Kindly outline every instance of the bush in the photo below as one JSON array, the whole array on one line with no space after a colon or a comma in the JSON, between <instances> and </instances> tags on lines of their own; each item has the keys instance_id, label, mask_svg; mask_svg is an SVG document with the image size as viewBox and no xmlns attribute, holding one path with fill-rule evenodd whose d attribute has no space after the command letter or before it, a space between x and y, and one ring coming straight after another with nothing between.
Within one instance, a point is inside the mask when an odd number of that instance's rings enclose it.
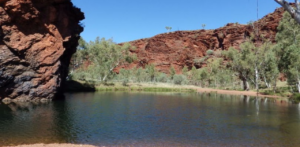
<instances>
[{"instance_id":1,"label":"bush","mask_svg":"<svg viewBox=\"0 0 300 147\"><path fill-rule=\"evenodd\" d=\"M215 50L217 51L213 51L215 52L213 53L215 57L222 57L222 50Z\"/></svg>"},{"instance_id":2,"label":"bush","mask_svg":"<svg viewBox=\"0 0 300 147\"><path fill-rule=\"evenodd\" d=\"M193 60L195 64L200 64L204 62L205 62L206 58L207 59L206 55L205 57L199 58Z\"/></svg>"},{"instance_id":3,"label":"bush","mask_svg":"<svg viewBox=\"0 0 300 147\"><path fill-rule=\"evenodd\" d=\"M206 53L206 55L213 55L214 53L214 51L212 50L207 50Z\"/></svg>"},{"instance_id":4,"label":"bush","mask_svg":"<svg viewBox=\"0 0 300 147\"><path fill-rule=\"evenodd\" d=\"M74 72L68 75L67 79L70 80L78 80L85 81L88 75L86 72L78 70L79 71L74 71Z\"/></svg>"},{"instance_id":5,"label":"bush","mask_svg":"<svg viewBox=\"0 0 300 147\"><path fill-rule=\"evenodd\" d=\"M187 80L186 76L182 75L175 75L173 79L174 84L179 85L185 84L187 81Z\"/></svg>"},{"instance_id":6,"label":"bush","mask_svg":"<svg viewBox=\"0 0 300 147\"><path fill-rule=\"evenodd\" d=\"M291 97L291 99L293 102L294 103L299 103L300 101L300 93L294 93Z\"/></svg>"},{"instance_id":7,"label":"bush","mask_svg":"<svg viewBox=\"0 0 300 147\"><path fill-rule=\"evenodd\" d=\"M158 77L157 76L157 81L160 82L164 82L164 83L168 81L168 78L166 74L164 73L160 73Z\"/></svg>"}]
</instances>

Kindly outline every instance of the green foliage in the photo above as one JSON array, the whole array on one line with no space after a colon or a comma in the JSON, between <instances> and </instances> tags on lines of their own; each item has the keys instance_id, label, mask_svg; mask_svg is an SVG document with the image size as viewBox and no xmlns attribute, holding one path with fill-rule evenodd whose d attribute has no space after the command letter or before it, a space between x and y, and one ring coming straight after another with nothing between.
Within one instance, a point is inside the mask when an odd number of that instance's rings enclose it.
<instances>
[{"instance_id":1,"label":"green foliage","mask_svg":"<svg viewBox=\"0 0 300 147\"><path fill-rule=\"evenodd\" d=\"M176 75L176 70L175 69L172 65L170 68L170 76L172 80L173 80L175 73Z\"/></svg>"},{"instance_id":2,"label":"green foliage","mask_svg":"<svg viewBox=\"0 0 300 147\"><path fill-rule=\"evenodd\" d=\"M206 25L207 24L203 24L201 25L203 30L204 28L205 30Z\"/></svg>"},{"instance_id":3,"label":"green foliage","mask_svg":"<svg viewBox=\"0 0 300 147\"><path fill-rule=\"evenodd\" d=\"M179 85L185 84L187 79L186 76L182 75L175 75L173 80L174 84Z\"/></svg>"},{"instance_id":4,"label":"green foliage","mask_svg":"<svg viewBox=\"0 0 300 147\"><path fill-rule=\"evenodd\" d=\"M152 82L154 82L155 77L157 74L157 72L154 65L153 64L150 64L146 65L146 71Z\"/></svg>"},{"instance_id":5,"label":"green foliage","mask_svg":"<svg viewBox=\"0 0 300 147\"><path fill-rule=\"evenodd\" d=\"M214 53L214 51L210 49L206 51L206 55L213 55Z\"/></svg>"},{"instance_id":6,"label":"green foliage","mask_svg":"<svg viewBox=\"0 0 300 147\"><path fill-rule=\"evenodd\" d=\"M129 49L132 48L129 43L126 43L121 46L114 43L111 39L107 40L104 38L100 39L98 36L94 41L87 43L81 38L79 42L78 50L77 51L72 58L72 62L70 70L70 74L69 77L76 79L82 80L82 79L95 81L100 82L105 82L111 79L116 75L113 71L116 67L121 65L125 63L130 63L134 61L137 57L130 54ZM83 63L84 63L89 66L84 66Z\"/></svg>"},{"instance_id":7,"label":"green foliage","mask_svg":"<svg viewBox=\"0 0 300 147\"><path fill-rule=\"evenodd\" d=\"M168 80L168 76L164 73L159 73L158 78L157 76L157 81L160 82L166 83L169 79Z\"/></svg>"},{"instance_id":8,"label":"green foliage","mask_svg":"<svg viewBox=\"0 0 300 147\"><path fill-rule=\"evenodd\" d=\"M278 28L278 32L276 35L276 41L278 42L275 48L276 52L275 53L277 57L278 64L279 70L283 72L287 76L289 85L296 85L297 87L298 92L300 93L300 66L299 58L300 54L299 50L300 46L300 27L298 23L291 17L289 13L285 12L282 19L279 24Z\"/></svg>"},{"instance_id":9,"label":"green foliage","mask_svg":"<svg viewBox=\"0 0 300 147\"><path fill-rule=\"evenodd\" d=\"M186 76L187 76L188 71L188 67L186 66L184 66L182 70L182 74Z\"/></svg>"},{"instance_id":10,"label":"green foliage","mask_svg":"<svg viewBox=\"0 0 300 147\"><path fill-rule=\"evenodd\" d=\"M214 56L220 58L218 57L222 57L222 50L215 50L217 51L213 51L213 54Z\"/></svg>"},{"instance_id":11,"label":"green foliage","mask_svg":"<svg viewBox=\"0 0 300 147\"><path fill-rule=\"evenodd\" d=\"M76 53L72 56L69 68L69 71L72 72L80 67L85 62L88 57L88 53L87 48L88 50L88 44L85 42L83 38L80 38L78 42L78 45Z\"/></svg>"},{"instance_id":12,"label":"green foliage","mask_svg":"<svg viewBox=\"0 0 300 147\"><path fill-rule=\"evenodd\" d=\"M295 103L299 103L300 101L300 94L299 93L295 93L289 98Z\"/></svg>"},{"instance_id":13,"label":"green foliage","mask_svg":"<svg viewBox=\"0 0 300 147\"><path fill-rule=\"evenodd\" d=\"M127 85L129 81L129 78L131 74L131 70L127 70L122 68L121 70L120 68L119 75L120 81L122 81L122 85L124 86L128 86Z\"/></svg>"},{"instance_id":14,"label":"green foliage","mask_svg":"<svg viewBox=\"0 0 300 147\"><path fill-rule=\"evenodd\" d=\"M209 57L205 56L203 57L194 59L193 62L196 64L200 64L204 63L207 59Z\"/></svg>"},{"instance_id":15,"label":"green foliage","mask_svg":"<svg viewBox=\"0 0 300 147\"><path fill-rule=\"evenodd\" d=\"M168 32L172 30L172 27L167 26L165 27Z\"/></svg>"}]
</instances>

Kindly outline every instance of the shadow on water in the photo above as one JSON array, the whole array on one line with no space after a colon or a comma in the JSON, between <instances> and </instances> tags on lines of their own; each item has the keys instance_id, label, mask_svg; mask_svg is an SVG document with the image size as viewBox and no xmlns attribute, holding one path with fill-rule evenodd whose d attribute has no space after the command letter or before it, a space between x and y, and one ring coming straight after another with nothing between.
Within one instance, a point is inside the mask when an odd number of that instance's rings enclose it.
<instances>
[{"instance_id":1,"label":"shadow on water","mask_svg":"<svg viewBox=\"0 0 300 147\"><path fill-rule=\"evenodd\" d=\"M0 146L13 145L25 144L42 143L61 143L74 142L76 136L72 131L72 121L64 101L54 101L56 102L38 103L34 103L30 102L26 103L16 103L4 104L0 103Z\"/></svg>"},{"instance_id":2,"label":"shadow on water","mask_svg":"<svg viewBox=\"0 0 300 147\"><path fill-rule=\"evenodd\" d=\"M81 83L77 81L69 80L71 81L66 81L66 85L64 90L67 92L95 92L96 90L95 86L94 85L94 84L85 83Z\"/></svg>"}]
</instances>

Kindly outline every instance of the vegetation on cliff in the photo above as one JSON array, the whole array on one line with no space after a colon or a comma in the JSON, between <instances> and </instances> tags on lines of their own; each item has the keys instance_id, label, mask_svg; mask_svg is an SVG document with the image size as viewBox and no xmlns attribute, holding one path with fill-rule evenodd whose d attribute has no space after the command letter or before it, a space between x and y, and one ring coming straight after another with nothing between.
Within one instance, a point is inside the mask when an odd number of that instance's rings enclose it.
<instances>
[{"instance_id":1,"label":"vegetation on cliff","mask_svg":"<svg viewBox=\"0 0 300 147\"><path fill-rule=\"evenodd\" d=\"M121 83L125 86L129 83L167 83L177 85L195 85L201 87L208 87L224 89L244 90L248 90L252 89L258 91L261 89L267 89L270 93L282 92L282 89L286 91L300 93L300 70L298 58L300 53L297 49L299 46L299 34L300 28L293 18L286 12L283 17L278 26L278 32L275 38L277 43L272 43L265 35L255 31L245 38L238 48L230 46L228 50L210 49L206 51L205 56L193 59L194 64L192 67L184 66L181 71L176 70L172 64L167 71L156 68L156 65L149 63L139 67L133 66L127 66L133 62L137 62L136 51L136 47L132 46L128 43L120 45L115 44L112 40L98 39L92 42L87 43L81 38L77 52L73 57L69 77L71 79L85 81L98 85L104 83ZM278 88L278 83L279 77L287 78L289 88L282 88ZM259 27L258 23L254 22L252 27Z\"/></svg>"}]
</instances>

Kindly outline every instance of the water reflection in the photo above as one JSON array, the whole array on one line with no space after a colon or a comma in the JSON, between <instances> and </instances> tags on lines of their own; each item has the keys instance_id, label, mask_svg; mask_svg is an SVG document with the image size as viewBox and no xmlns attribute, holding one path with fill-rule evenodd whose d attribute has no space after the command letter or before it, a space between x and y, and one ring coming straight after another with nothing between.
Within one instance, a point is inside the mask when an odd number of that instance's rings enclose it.
<instances>
[{"instance_id":1,"label":"water reflection","mask_svg":"<svg viewBox=\"0 0 300 147\"><path fill-rule=\"evenodd\" d=\"M215 93L191 94L169 93L78 93L74 94L67 94L65 101L57 101L46 104L20 103L20 104L13 103L6 105L0 104L0 145L39 143L51 143L55 142L64 143L84 143L102 146L197 146L291 146L300 144L298 137L300 134L300 106L292 104L282 98L278 100L245 96L239 96L219 95Z\"/></svg>"},{"instance_id":2,"label":"water reflection","mask_svg":"<svg viewBox=\"0 0 300 147\"><path fill-rule=\"evenodd\" d=\"M66 126L70 126L69 118L68 111L63 111L60 109L65 107L56 105L64 105L64 102L57 102L53 103L51 102L49 103L11 103L6 105L4 104L0 104L0 146L3 145L29 144L34 143L49 143L56 142L60 143L71 142L65 138L72 135L70 134L71 129ZM61 130L60 126L64 126L64 129Z\"/></svg>"}]
</instances>

